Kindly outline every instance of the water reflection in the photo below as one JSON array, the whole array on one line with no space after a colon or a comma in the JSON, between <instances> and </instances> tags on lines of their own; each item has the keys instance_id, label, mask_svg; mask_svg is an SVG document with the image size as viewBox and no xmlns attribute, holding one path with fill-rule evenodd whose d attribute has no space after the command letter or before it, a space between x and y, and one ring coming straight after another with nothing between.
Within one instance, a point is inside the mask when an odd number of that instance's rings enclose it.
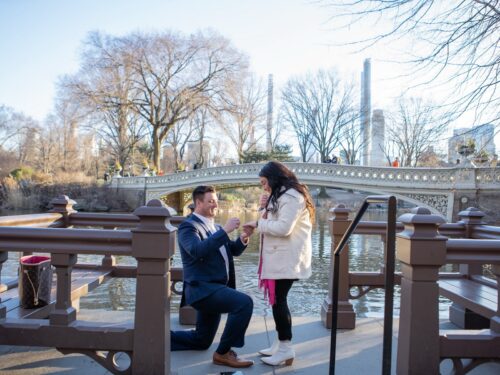
<instances>
[{"instance_id":1,"label":"water reflection","mask_svg":"<svg viewBox=\"0 0 500 375\"><path fill-rule=\"evenodd\" d=\"M312 235L313 248L312 275L309 279L296 282L291 290L289 301L290 308L295 316L319 315L322 303L327 294L330 265L331 238L329 233L328 222L329 214L326 208L317 210L317 216ZM135 279L118 279L114 278L81 299L81 308L88 308L120 310L133 310L135 303ZM238 288L252 296L254 303L254 313L258 315L270 314L269 307L257 285L257 268L259 256L258 247L258 237L254 235L251 239L249 246L242 256L235 258L235 266ZM383 263L383 244L380 237L371 235L353 235L350 244L350 271L378 271ZM379 316L383 314L384 290L375 290L358 299L352 301L358 316ZM14 277L17 275L18 253L9 253L9 259L2 270L2 278ZM257 218L257 212L224 212L219 215L218 222L224 223L229 216L238 216L243 223ZM364 220L383 220L387 217L385 210L374 210L366 212ZM99 263L102 258L93 256L79 256L79 262L90 263ZM128 257L118 257L117 263L125 265L135 265L135 259ZM181 297L172 295L171 311L177 311ZM445 317L447 313L449 302L443 298L440 307L441 316ZM395 314L399 314L399 288L396 286L395 301ZM176 251L173 260L173 266L181 266L180 253ZM452 271L451 267L447 267L446 271ZM399 271L399 263L395 267Z\"/></svg>"}]
</instances>

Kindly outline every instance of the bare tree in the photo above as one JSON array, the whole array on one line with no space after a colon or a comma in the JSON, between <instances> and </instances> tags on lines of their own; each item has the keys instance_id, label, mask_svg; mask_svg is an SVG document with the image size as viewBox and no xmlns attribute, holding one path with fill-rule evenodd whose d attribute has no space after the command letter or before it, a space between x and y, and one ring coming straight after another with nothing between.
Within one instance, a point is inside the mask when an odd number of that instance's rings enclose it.
<instances>
[{"instance_id":1,"label":"bare tree","mask_svg":"<svg viewBox=\"0 0 500 375\"><path fill-rule=\"evenodd\" d=\"M325 0L332 7L333 19L344 17L349 28L361 21L371 21L381 27L364 27L363 30L376 30L374 35L366 34L364 39L350 42L364 47L373 45L381 41L393 42L403 37L411 39L406 52L410 55L408 62L416 64L415 76L425 77L421 84L436 83L436 78L441 78L441 82L449 86L450 82L455 85L448 102L449 117L456 117L471 109L475 111L476 116L487 116L483 119L494 123L499 119L500 97L495 89L499 81L500 61L498 52L500 17L500 4L498 0L464 0L458 1L438 0L375 0L371 1L353 0ZM385 24L378 21L382 19L391 20Z\"/></svg>"},{"instance_id":2,"label":"bare tree","mask_svg":"<svg viewBox=\"0 0 500 375\"><path fill-rule=\"evenodd\" d=\"M212 148L210 164L213 166L218 166L223 165L223 164L227 158L227 150L229 146L228 145L222 138L217 138L212 141Z\"/></svg>"},{"instance_id":3,"label":"bare tree","mask_svg":"<svg viewBox=\"0 0 500 375\"><path fill-rule=\"evenodd\" d=\"M22 121L24 116L22 114L15 112L13 108L8 107L4 105L0 105L0 146L6 149L14 147L16 145L12 142L12 138L16 133L18 129L18 123Z\"/></svg>"},{"instance_id":4,"label":"bare tree","mask_svg":"<svg viewBox=\"0 0 500 375\"><path fill-rule=\"evenodd\" d=\"M213 123L213 117L209 108L205 107L200 107L195 113L191 120L195 123L195 127L197 135L196 137L198 140L198 151L196 155L196 161L195 163L197 168L203 167L208 158L209 149L207 146L207 137L206 132L209 125Z\"/></svg>"},{"instance_id":5,"label":"bare tree","mask_svg":"<svg viewBox=\"0 0 500 375\"><path fill-rule=\"evenodd\" d=\"M50 119L55 122L54 126L58 129L57 135L58 141L58 145L57 149L58 155L58 165L61 170L67 172L75 171L80 169L80 155L78 147L79 138L78 133L83 120L82 112L79 103L73 101L69 98L65 98L59 97L56 102L54 112Z\"/></svg>"},{"instance_id":6,"label":"bare tree","mask_svg":"<svg viewBox=\"0 0 500 375\"><path fill-rule=\"evenodd\" d=\"M358 116L353 113L353 117L349 123L343 128L343 132L339 144L339 146L343 153L345 158L344 162L347 164L356 164L360 157L361 152L366 142L363 139L363 130L359 124L356 120Z\"/></svg>"},{"instance_id":7,"label":"bare tree","mask_svg":"<svg viewBox=\"0 0 500 375\"><path fill-rule=\"evenodd\" d=\"M383 153L388 166L392 166L393 160L396 156L399 157L398 149L397 145L392 139L388 139L386 138L384 146L380 145L378 146L381 147L381 150Z\"/></svg>"},{"instance_id":8,"label":"bare tree","mask_svg":"<svg viewBox=\"0 0 500 375\"><path fill-rule=\"evenodd\" d=\"M295 131L285 119L284 116L283 107L280 107L276 120L273 124L271 135L271 150L275 149L279 146L289 143L290 138L295 137ZM301 154L302 156L302 148L299 147ZM306 152L307 155L307 149Z\"/></svg>"},{"instance_id":9,"label":"bare tree","mask_svg":"<svg viewBox=\"0 0 500 375\"><path fill-rule=\"evenodd\" d=\"M35 146L33 136L40 128L40 124L35 120L9 107L1 105L0 108L0 146L5 150L15 154L19 164L24 164L34 160Z\"/></svg>"},{"instance_id":10,"label":"bare tree","mask_svg":"<svg viewBox=\"0 0 500 375\"><path fill-rule=\"evenodd\" d=\"M38 143L37 151L38 149L36 164L35 163L36 168L47 174L52 173L60 167L60 156L58 148L58 137L61 132L59 127L56 123L56 121L53 115L49 115L45 121L44 126L36 133L37 145Z\"/></svg>"},{"instance_id":11,"label":"bare tree","mask_svg":"<svg viewBox=\"0 0 500 375\"><path fill-rule=\"evenodd\" d=\"M184 160L184 156L187 146L189 142L196 142L199 140L195 137L198 135L197 123L195 120L194 116L189 119L178 121L168 134L164 144L170 145L172 149L173 161L175 170L183 169L181 165L185 166Z\"/></svg>"},{"instance_id":12,"label":"bare tree","mask_svg":"<svg viewBox=\"0 0 500 375\"><path fill-rule=\"evenodd\" d=\"M312 138L312 134L309 130L309 125L307 115L301 110L299 106L287 105L281 105L276 124L281 127L293 127L298 143L302 162L309 162L312 155L311 150L313 146Z\"/></svg>"},{"instance_id":13,"label":"bare tree","mask_svg":"<svg viewBox=\"0 0 500 375\"><path fill-rule=\"evenodd\" d=\"M354 107L353 92L353 84L342 84L335 70L320 70L314 74L308 74L302 77L292 78L285 85L281 93L284 110L284 118L294 129L298 138L303 160L306 161L307 149L309 141L320 154L322 162L326 161L334 149L339 145L344 128L353 120Z\"/></svg>"},{"instance_id":14,"label":"bare tree","mask_svg":"<svg viewBox=\"0 0 500 375\"><path fill-rule=\"evenodd\" d=\"M257 140L255 137L257 128L262 125L266 115L265 108L265 102L266 96L261 81L257 81L254 75L247 75L239 84L229 91L230 107L219 117L218 122L222 129L236 149L238 160L241 164L245 152L255 149Z\"/></svg>"},{"instance_id":15,"label":"bare tree","mask_svg":"<svg viewBox=\"0 0 500 375\"><path fill-rule=\"evenodd\" d=\"M135 95L132 104L135 110L151 127L153 154L153 162L158 169L161 145L170 131L176 123L187 119L201 106L217 107L226 103L225 97L227 88L233 85L242 69L246 69L246 58L232 46L228 40L215 33L199 33L187 36L177 33L166 32L158 34L133 34L126 38L126 49L130 55L129 60L133 62Z\"/></svg>"},{"instance_id":16,"label":"bare tree","mask_svg":"<svg viewBox=\"0 0 500 375\"><path fill-rule=\"evenodd\" d=\"M147 135L145 123L134 110L131 102L134 98L132 62L127 59L131 56L123 50L123 40L94 32L89 34L85 42L80 71L73 76L64 77L59 84L62 101L70 101L78 103L80 110L86 112L88 126L97 132L100 137L111 152L111 156L123 166L125 166L139 143Z\"/></svg>"},{"instance_id":17,"label":"bare tree","mask_svg":"<svg viewBox=\"0 0 500 375\"><path fill-rule=\"evenodd\" d=\"M431 146L440 141L440 138L447 129L447 122L442 120L436 110L436 106L431 102L425 102L420 98L410 98L400 97L397 102L395 112L389 113L388 120L388 138L392 142L401 161L401 166L416 167L422 156Z\"/></svg>"}]
</instances>

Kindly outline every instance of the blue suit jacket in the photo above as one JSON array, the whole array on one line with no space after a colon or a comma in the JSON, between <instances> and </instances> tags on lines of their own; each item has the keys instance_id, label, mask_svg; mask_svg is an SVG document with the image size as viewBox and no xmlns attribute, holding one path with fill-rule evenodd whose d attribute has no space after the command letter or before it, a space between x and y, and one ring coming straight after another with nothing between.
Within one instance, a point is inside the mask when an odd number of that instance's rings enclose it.
<instances>
[{"instance_id":1,"label":"blue suit jacket","mask_svg":"<svg viewBox=\"0 0 500 375\"><path fill-rule=\"evenodd\" d=\"M246 247L239 238L235 241L230 240L227 234L221 227L216 225L217 231L211 234L205 224L195 215L191 215L178 227L178 240L183 266L185 303L191 304L208 296L217 290L227 286L235 288L235 281L233 256L238 256L244 251ZM227 273L224 259L220 251L220 246L225 246L228 255L229 265L229 280Z\"/></svg>"}]
</instances>

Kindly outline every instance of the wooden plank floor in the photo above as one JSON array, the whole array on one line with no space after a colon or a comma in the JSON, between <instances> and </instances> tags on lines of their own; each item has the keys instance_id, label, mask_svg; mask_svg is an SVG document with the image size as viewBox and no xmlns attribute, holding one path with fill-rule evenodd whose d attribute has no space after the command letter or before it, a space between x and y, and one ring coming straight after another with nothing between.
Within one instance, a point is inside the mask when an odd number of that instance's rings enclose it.
<instances>
[{"instance_id":1,"label":"wooden plank floor","mask_svg":"<svg viewBox=\"0 0 500 375\"><path fill-rule=\"evenodd\" d=\"M34 309L24 309L20 307L19 293L17 287L11 288L0 294L2 302L2 306L6 306L7 310L7 318L35 318L39 319L48 317L56 298L56 277L54 275L51 294L51 304L42 308ZM74 301L87 294L109 279L112 270L96 269L80 269L76 267L72 270L71 295L71 299Z\"/></svg>"}]
</instances>

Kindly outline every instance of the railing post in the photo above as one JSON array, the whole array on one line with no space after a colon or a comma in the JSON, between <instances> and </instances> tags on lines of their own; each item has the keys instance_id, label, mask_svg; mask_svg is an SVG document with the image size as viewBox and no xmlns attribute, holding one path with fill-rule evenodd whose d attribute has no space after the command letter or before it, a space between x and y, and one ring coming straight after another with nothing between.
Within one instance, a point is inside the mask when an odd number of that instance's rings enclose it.
<instances>
[{"instance_id":1,"label":"railing post","mask_svg":"<svg viewBox=\"0 0 500 375\"><path fill-rule=\"evenodd\" d=\"M76 320L76 309L72 307L71 294L71 277L72 267L77 263L77 255L73 254L52 254L51 259L51 264L56 268L57 282L57 292L55 308L50 315L50 324L55 325L67 325Z\"/></svg>"},{"instance_id":2,"label":"railing post","mask_svg":"<svg viewBox=\"0 0 500 375\"><path fill-rule=\"evenodd\" d=\"M479 329L488 328L490 324L490 320L454 302L453 302L449 309L449 320L460 328L467 329ZM486 215L477 208L469 207L466 210L459 212L460 221L458 221L464 225L464 238L473 238L474 227L485 224L482 219ZM459 270L460 274L467 278L471 278L472 275L482 275L483 273L482 264L473 263L475 264L459 264Z\"/></svg>"},{"instance_id":3,"label":"railing post","mask_svg":"<svg viewBox=\"0 0 500 375\"><path fill-rule=\"evenodd\" d=\"M332 237L331 250L331 256L329 276L329 283L328 294L323 303L321 310L321 315L322 321L326 328L330 329L332 325L332 279L334 263L334 251L336 247L341 240L352 220L349 219L349 214L351 210L347 208L342 203L330 210L332 216L329 220L330 233ZM340 255L339 293L338 306L338 314L337 327L341 329L355 329L355 313L352 305L349 301L349 249L347 244Z\"/></svg>"},{"instance_id":4,"label":"railing post","mask_svg":"<svg viewBox=\"0 0 500 375\"><path fill-rule=\"evenodd\" d=\"M56 198L52 199L50 203L54 206L49 212L60 213L63 217L65 227L70 227L70 215L73 213L78 212L72 208L77 203L65 195L61 195Z\"/></svg>"},{"instance_id":5,"label":"railing post","mask_svg":"<svg viewBox=\"0 0 500 375\"><path fill-rule=\"evenodd\" d=\"M176 228L170 224L170 212L159 199L149 201L147 205L134 210L134 214L140 218L139 226L132 230L132 254L138 260L136 295L134 339L132 366L132 373L137 374L165 374L170 373L170 263L169 258L174 254Z\"/></svg>"},{"instance_id":6,"label":"railing post","mask_svg":"<svg viewBox=\"0 0 500 375\"><path fill-rule=\"evenodd\" d=\"M111 268L115 266L116 266L116 257L112 255L108 254L106 254L103 258L101 262L101 265L104 267ZM103 229L109 230L113 230L116 228L113 226L103 226Z\"/></svg>"},{"instance_id":7,"label":"railing post","mask_svg":"<svg viewBox=\"0 0 500 375\"><path fill-rule=\"evenodd\" d=\"M438 234L438 225L445 221L441 216L431 214L429 210L425 208L417 207L408 214L402 215L398 220L404 223L405 230L397 234L396 245L397 258L401 263L402 276L401 281L401 306L399 326L397 361L397 374L438 374L440 361L439 336L439 310L438 306L439 290L437 282L439 274L439 268L445 263L447 238Z\"/></svg>"},{"instance_id":8,"label":"railing post","mask_svg":"<svg viewBox=\"0 0 500 375\"><path fill-rule=\"evenodd\" d=\"M4 262L7 261L8 257L8 252L6 251L0 251L0 282L1 280L1 272L3 265ZM2 319L6 317L6 307L1 305L3 304L2 303L1 294L0 295L0 319Z\"/></svg>"},{"instance_id":9,"label":"railing post","mask_svg":"<svg viewBox=\"0 0 500 375\"><path fill-rule=\"evenodd\" d=\"M482 220L485 215L483 212L478 209L473 207L470 207L465 210L458 213L459 219L460 217L459 223L464 224L465 230L465 238L473 238L472 235L474 230L474 226L483 225L487 224Z\"/></svg>"}]
</instances>

